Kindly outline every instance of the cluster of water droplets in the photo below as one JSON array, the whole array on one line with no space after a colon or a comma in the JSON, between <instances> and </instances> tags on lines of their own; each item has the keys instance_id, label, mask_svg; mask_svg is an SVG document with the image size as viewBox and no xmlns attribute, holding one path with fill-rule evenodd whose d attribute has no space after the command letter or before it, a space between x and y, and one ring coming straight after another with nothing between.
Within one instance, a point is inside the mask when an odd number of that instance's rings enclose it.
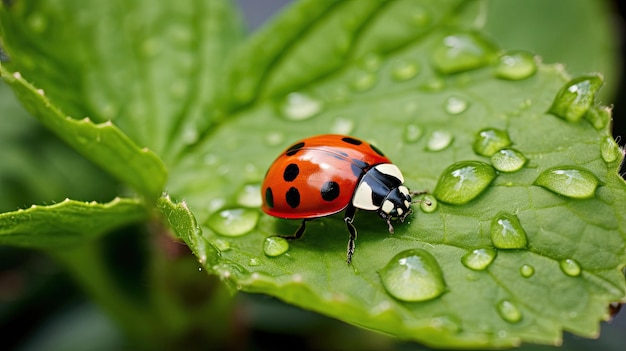
<instances>
[{"instance_id":1,"label":"cluster of water droplets","mask_svg":"<svg viewBox=\"0 0 626 351\"><path fill-rule=\"evenodd\" d=\"M456 205L466 204L484 193L499 173L511 173L519 171L528 163L527 157L517 149L506 130L497 128L484 128L476 133L472 147L473 151L488 162L471 160L456 162L443 171L432 194L425 195L420 208L425 212L435 211L438 202ZM507 80L520 80L533 76L537 70L536 58L532 54L521 51L506 52L499 55L489 42L473 32L444 36L432 55L433 64L438 73L453 74L492 65L495 78ZM409 302L428 301L442 296L447 290L443 272L435 256L424 249L410 249L398 253L379 271L382 284L390 295L399 300ZM501 212L493 217L488 228L491 247L470 248L460 259L460 263L477 275L486 270L496 261L500 250L526 250L529 246L528 236L517 214ZM604 110L595 110L591 118L587 115L599 84L597 76L589 76L569 82L557 96L549 112L570 122L576 122L586 116L596 127L606 125ZM246 185L236 199L239 207L216 211L207 221L207 225L218 234L226 238L240 236L252 231L259 220L258 206L260 202L258 185ZM591 171L576 166L560 166L545 170L537 177L535 184L560 195L572 198L588 198L593 196L600 182ZM322 114L332 99L326 99L309 92L296 91L288 94L279 103L278 112L283 118L293 121L304 121ZM350 81L336 91L342 95L367 92L382 80L378 73L383 61L377 55L365 56L360 66L349 75ZM425 138L426 151L437 152L448 148L454 140L453 134L444 129L428 130L413 120L404 127L403 138L406 143L413 144ZM410 57L389 62L390 78L398 83L417 78L423 70L422 64ZM495 309L502 319L515 324L523 319L523 312L512 298L497 301ZM462 115L471 107L468 100L458 94L445 98L442 108L450 116ZM267 257L278 257L290 250L288 241L279 237L267 237L263 243L263 251ZM611 137L607 137L601 144L601 157L608 163L620 160L624 153ZM567 258L559 261L559 267L566 276L576 277L582 274L582 268L575 259ZM332 133L349 134L355 127L354 120L339 117L329 126ZM519 276L529 280L538 275L534 265L520 261ZM285 136L279 132L272 132L266 138L267 144L274 146L285 142ZM229 241L221 238L214 243L222 252L230 249ZM403 110L409 115L417 110L417 102L408 102ZM256 257L247 262L252 266L261 264ZM433 81L432 86L435 90L444 83Z\"/></svg>"}]
</instances>

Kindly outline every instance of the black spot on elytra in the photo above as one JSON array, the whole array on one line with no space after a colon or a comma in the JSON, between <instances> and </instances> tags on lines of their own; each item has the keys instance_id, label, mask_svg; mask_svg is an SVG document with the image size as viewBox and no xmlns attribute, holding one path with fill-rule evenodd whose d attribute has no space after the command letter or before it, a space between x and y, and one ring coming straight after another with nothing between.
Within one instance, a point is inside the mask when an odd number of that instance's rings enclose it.
<instances>
[{"instance_id":1,"label":"black spot on elytra","mask_svg":"<svg viewBox=\"0 0 626 351\"><path fill-rule=\"evenodd\" d=\"M370 148L375 152L381 156L385 156L383 152L375 146L370 144Z\"/></svg>"},{"instance_id":2,"label":"black spot on elytra","mask_svg":"<svg viewBox=\"0 0 626 351\"><path fill-rule=\"evenodd\" d=\"M273 208L274 206L274 200L272 191L270 187L268 187L265 192L265 202L269 208Z\"/></svg>"},{"instance_id":3,"label":"black spot on elytra","mask_svg":"<svg viewBox=\"0 0 626 351\"><path fill-rule=\"evenodd\" d=\"M285 198L287 203L290 207L295 209L299 206L300 202L300 194L298 190L294 187L291 187L286 193Z\"/></svg>"},{"instance_id":4,"label":"black spot on elytra","mask_svg":"<svg viewBox=\"0 0 626 351\"><path fill-rule=\"evenodd\" d=\"M297 164L293 163L290 163L285 169L283 175L283 179L287 182L291 182L296 179L299 173L299 168Z\"/></svg>"},{"instance_id":5,"label":"black spot on elytra","mask_svg":"<svg viewBox=\"0 0 626 351\"><path fill-rule=\"evenodd\" d=\"M323 185L320 191L322 196L323 200L328 201L332 201L336 199L339 195L340 193L340 189L339 184L333 181L328 181L323 184Z\"/></svg>"},{"instance_id":6,"label":"black spot on elytra","mask_svg":"<svg viewBox=\"0 0 626 351\"><path fill-rule=\"evenodd\" d=\"M349 137L343 137L341 140L345 142L353 145L357 145L357 146L362 144L362 141Z\"/></svg>"},{"instance_id":7,"label":"black spot on elytra","mask_svg":"<svg viewBox=\"0 0 626 351\"><path fill-rule=\"evenodd\" d=\"M304 142L300 142L293 145L287 149L286 154L288 156L292 156L296 154L305 144Z\"/></svg>"}]
</instances>

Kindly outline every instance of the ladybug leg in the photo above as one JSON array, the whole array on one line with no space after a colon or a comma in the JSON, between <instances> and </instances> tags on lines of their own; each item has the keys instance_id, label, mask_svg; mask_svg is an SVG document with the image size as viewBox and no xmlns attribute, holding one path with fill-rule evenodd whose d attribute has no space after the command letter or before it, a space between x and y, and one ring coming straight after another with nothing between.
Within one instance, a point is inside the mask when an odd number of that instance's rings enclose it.
<instances>
[{"instance_id":1,"label":"ladybug leg","mask_svg":"<svg viewBox=\"0 0 626 351\"><path fill-rule=\"evenodd\" d=\"M294 234L292 235L278 236L280 237L289 240L293 240L298 239L302 237L306 229L306 222L312 219L303 219L301 224Z\"/></svg>"},{"instance_id":2,"label":"ladybug leg","mask_svg":"<svg viewBox=\"0 0 626 351\"><path fill-rule=\"evenodd\" d=\"M351 264L352 258L355 251L355 241L357 237L357 232L356 227L352 224L356 211L355 207L350 204L346 210L344 220L347 226L350 235L347 248L347 261L346 259L347 264Z\"/></svg>"},{"instance_id":3,"label":"ladybug leg","mask_svg":"<svg viewBox=\"0 0 626 351\"><path fill-rule=\"evenodd\" d=\"M390 234L394 234L394 228L392 224L391 223L391 217L387 217L386 222L388 225L388 229Z\"/></svg>"}]
</instances>

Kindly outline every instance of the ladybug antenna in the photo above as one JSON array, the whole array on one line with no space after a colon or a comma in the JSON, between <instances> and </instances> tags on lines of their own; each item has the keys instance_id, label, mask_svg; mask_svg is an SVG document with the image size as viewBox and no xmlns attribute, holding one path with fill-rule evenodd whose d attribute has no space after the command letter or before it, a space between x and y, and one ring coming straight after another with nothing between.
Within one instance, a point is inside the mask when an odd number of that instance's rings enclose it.
<instances>
[{"instance_id":1,"label":"ladybug antenna","mask_svg":"<svg viewBox=\"0 0 626 351\"><path fill-rule=\"evenodd\" d=\"M432 202L428 200L420 199L416 199L411 202L413 203L424 203L429 206L433 205L432 204ZM413 197L420 195L423 195L428 193L428 191L421 191L417 192L410 192L410 196Z\"/></svg>"}]
</instances>

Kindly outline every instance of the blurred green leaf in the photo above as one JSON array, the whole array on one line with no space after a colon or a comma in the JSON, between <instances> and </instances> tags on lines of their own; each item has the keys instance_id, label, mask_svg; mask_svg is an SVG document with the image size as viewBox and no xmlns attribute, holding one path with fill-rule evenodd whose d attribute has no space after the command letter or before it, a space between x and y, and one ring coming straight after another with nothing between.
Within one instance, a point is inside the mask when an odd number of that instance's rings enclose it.
<instances>
[{"instance_id":1,"label":"blurred green leaf","mask_svg":"<svg viewBox=\"0 0 626 351\"><path fill-rule=\"evenodd\" d=\"M63 140L82 154L117 178L125 182L147 197L155 197L162 189L166 179L166 170L161 160L153 153L146 149L140 149L122 132L109 122L94 124L90 119L76 120L66 116L45 96L45 92L36 88L22 78L19 72L10 73L4 66L0 66L0 75L8 85L12 87L17 96L27 109L31 113L40 120L40 122L53 131Z\"/></svg>"},{"instance_id":2,"label":"blurred green leaf","mask_svg":"<svg viewBox=\"0 0 626 351\"><path fill-rule=\"evenodd\" d=\"M144 204L138 200L117 198L105 204L81 202L67 199L60 203L47 206L38 206L34 205L27 209L4 213L0 214L0 244L32 248L55 248L82 243L89 239L95 238L113 229L146 219L148 215Z\"/></svg>"},{"instance_id":3,"label":"blurred green leaf","mask_svg":"<svg viewBox=\"0 0 626 351\"><path fill-rule=\"evenodd\" d=\"M10 1L0 6L0 31L11 71L18 71L36 87L45 91L51 102L66 114L75 118L89 117L96 122L112 121L137 144L148 147L160 155L165 160L176 157L182 147L195 141L210 122L217 90L223 83L221 77L222 65L231 49L240 39L240 21L229 1L219 0L197 2L192 0L162 3L157 6L150 0L127 1L119 0L98 2L86 6L79 0L61 1Z\"/></svg>"},{"instance_id":4,"label":"blurred green leaf","mask_svg":"<svg viewBox=\"0 0 626 351\"><path fill-rule=\"evenodd\" d=\"M619 68L620 54L617 19L613 13L614 2L605 0L598 1L578 0L554 0L550 1L536 0L519 1L511 0L487 0L488 14L484 30L499 43L511 49L522 49L534 52L546 63L563 63L569 73L576 76L590 73L599 72L605 75L607 85L600 93L603 103L609 103L615 96L615 91L621 78Z\"/></svg>"}]
</instances>

